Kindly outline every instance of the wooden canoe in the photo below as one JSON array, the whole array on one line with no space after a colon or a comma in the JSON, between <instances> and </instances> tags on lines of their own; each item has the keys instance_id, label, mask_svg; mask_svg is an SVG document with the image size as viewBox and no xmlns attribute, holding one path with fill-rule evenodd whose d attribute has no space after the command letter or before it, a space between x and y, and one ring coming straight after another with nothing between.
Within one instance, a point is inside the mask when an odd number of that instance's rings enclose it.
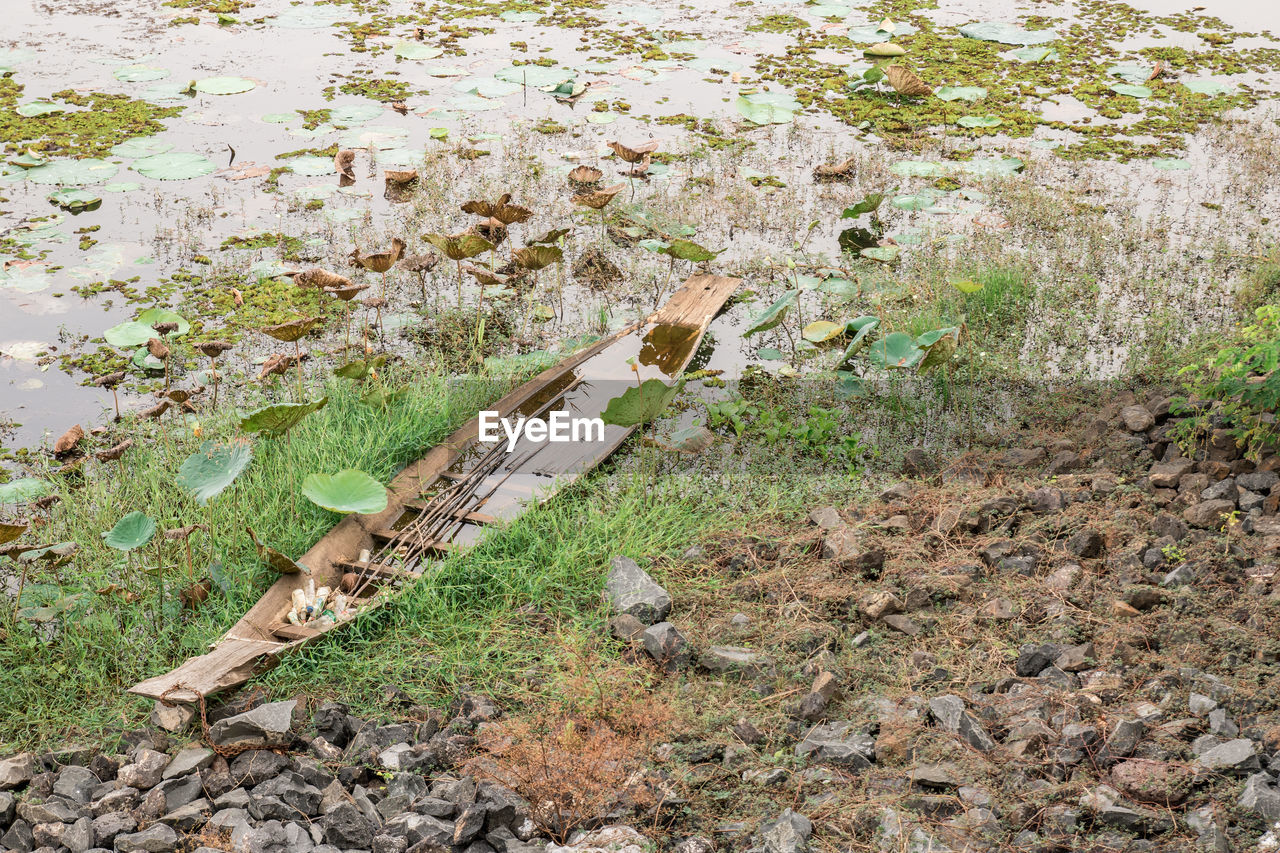
<instances>
[{"instance_id":1,"label":"wooden canoe","mask_svg":"<svg viewBox=\"0 0 1280 853\"><path fill-rule=\"evenodd\" d=\"M133 685L129 693L184 704L239 686L272 665L282 655L348 623L348 618L323 629L286 622L294 591L309 582L336 589L345 572L358 576L356 618L381 604L402 583L420 577L440 555L473 545L490 525L512 519L531 506L543 501L612 454L636 429L608 426L602 439L564 444L533 444L522 438L508 453L504 441L481 443L477 416L392 479L386 509L374 515L348 515L298 559L312 575L282 575L208 653L188 659L176 669ZM597 417L624 385L655 377L668 381L682 373L694 355L708 326L741 281L737 279L701 274L689 278L659 310L578 352L515 389L491 407L502 417L530 416L561 410L574 416Z\"/></svg>"}]
</instances>

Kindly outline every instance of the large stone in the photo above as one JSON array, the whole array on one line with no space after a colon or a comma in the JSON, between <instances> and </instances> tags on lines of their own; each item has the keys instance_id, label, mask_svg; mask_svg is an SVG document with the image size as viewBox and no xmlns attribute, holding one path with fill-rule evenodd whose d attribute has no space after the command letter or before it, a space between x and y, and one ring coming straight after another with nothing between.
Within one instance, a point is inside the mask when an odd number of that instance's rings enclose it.
<instances>
[{"instance_id":1,"label":"large stone","mask_svg":"<svg viewBox=\"0 0 1280 853\"><path fill-rule=\"evenodd\" d=\"M1246 738L1239 738L1222 743L1205 751L1198 756L1197 760L1201 767L1211 771L1237 773L1242 774L1258 771L1260 764L1254 743Z\"/></svg>"},{"instance_id":2,"label":"large stone","mask_svg":"<svg viewBox=\"0 0 1280 853\"><path fill-rule=\"evenodd\" d=\"M156 700L150 715L150 721L153 726L171 732L180 732L186 729L194 720L196 711L192 706L180 704L169 704Z\"/></svg>"},{"instance_id":3,"label":"large stone","mask_svg":"<svg viewBox=\"0 0 1280 853\"><path fill-rule=\"evenodd\" d=\"M934 697L929 700L929 710L941 728L960 737L980 752L988 752L995 748L995 743L984 727L965 710L964 702L960 697L948 694Z\"/></svg>"},{"instance_id":4,"label":"large stone","mask_svg":"<svg viewBox=\"0 0 1280 853\"><path fill-rule=\"evenodd\" d=\"M429 816L410 813L400 814L386 823L385 828L386 833L405 838L410 847L426 842L431 846L447 849L451 846L455 828L454 824Z\"/></svg>"},{"instance_id":5,"label":"large stone","mask_svg":"<svg viewBox=\"0 0 1280 853\"><path fill-rule=\"evenodd\" d=\"M646 629L641 636L645 650L654 661L665 670L674 671L686 667L691 660L692 650L688 642L675 626L669 622L660 622Z\"/></svg>"},{"instance_id":6,"label":"large stone","mask_svg":"<svg viewBox=\"0 0 1280 853\"><path fill-rule=\"evenodd\" d=\"M703 670L721 675L735 675L747 678L756 678L774 673L774 665L771 659L764 655L744 648L727 646L711 646L699 654L698 663Z\"/></svg>"},{"instance_id":7,"label":"large stone","mask_svg":"<svg viewBox=\"0 0 1280 853\"><path fill-rule=\"evenodd\" d=\"M1183 519L1192 527L1207 529L1217 529L1223 526L1226 516L1235 509L1235 501L1223 499L1213 499L1199 502L1186 508L1183 513Z\"/></svg>"},{"instance_id":8,"label":"large stone","mask_svg":"<svg viewBox=\"0 0 1280 853\"><path fill-rule=\"evenodd\" d=\"M166 780L171 779L200 771L212 765L215 755L213 750L197 746L191 746L184 749L174 756L162 774L162 778Z\"/></svg>"},{"instance_id":9,"label":"large stone","mask_svg":"<svg viewBox=\"0 0 1280 853\"><path fill-rule=\"evenodd\" d=\"M1196 464L1193 460L1179 457L1169 461L1154 464L1147 475L1151 486L1158 488L1176 488L1182 476L1193 471Z\"/></svg>"},{"instance_id":10,"label":"large stone","mask_svg":"<svg viewBox=\"0 0 1280 853\"><path fill-rule=\"evenodd\" d=\"M1116 765L1111 772L1116 788L1134 800L1170 807L1180 804L1190 794L1194 781L1194 771L1182 764L1145 760L1127 760Z\"/></svg>"},{"instance_id":11,"label":"large stone","mask_svg":"<svg viewBox=\"0 0 1280 853\"><path fill-rule=\"evenodd\" d=\"M875 738L863 727L859 727L849 721L838 721L815 726L795 748L796 756L808 757L815 761L859 769L868 768L875 759Z\"/></svg>"},{"instance_id":12,"label":"large stone","mask_svg":"<svg viewBox=\"0 0 1280 853\"><path fill-rule=\"evenodd\" d=\"M292 700L263 704L249 711L215 722L210 729L210 739L214 744L225 747L249 745L257 747L276 747L288 745L293 740L292 727L298 702Z\"/></svg>"},{"instance_id":13,"label":"large stone","mask_svg":"<svg viewBox=\"0 0 1280 853\"><path fill-rule=\"evenodd\" d=\"M373 838L373 828L368 820L354 804L349 802L340 804L327 812L321 822L325 842L340 848L367 849L371 847Z\"/></svg>"},{"instance_id":14,"label":"large stone","mask_svg":"<svg viewBox=\"0 0 1280 853\"><path fill-rule=\"evenodd\" d=\"M1236 480L1238 486L1249 491L1261 493L1268 492L1280 482L1280 475L1273 471L1266 470L1237 475Z\"/></svg>"},{"instance_id":15,"label":"large stone","mask_svg":"<svg viewBox=\"0 0 1280 853\"><path fill-rule=\"evenodd\" d=\"M843 526L828 532L822 541L821 550L822 557L860 571L873 571L883 566L885 557L883 549L868 544L859 531L847 526Z\"/></svg>"},{"instance_id":16,"label":"large stone","mask_svg":"<svg viewBox=\"0 0 1280 853\"><path fill-rule=\"evenodd\" d=\"M95 846L101 847L110 847L114 845L114 841L117 836L135 832L137 828L137 821L128 812L111 812L102 815L92 821L91 827Z\"/></svg>"},{"instance_id":17,"label":"large stone","mask_svg":"<svg viewBox=\"0 0 1280 853\"><path fill-rule=\"evenodd\" d=\"M1277 789L1276 780L1267 773L1255 773L1248 778L1239 800L1239 806L1254 812L1270 821L1280 821L1280 789Z\"/></svg>"},{"instance_id":18,"label":"large stone","mask_svg":"<svg viewBox=\"0 0 1280 853\"><path fill-rule=\"evenodd\" d=\"M1120 409L1119 417L1127 430L1133 433L1143 433L1155 425L1155 419L1145 406L1139 405L1131 405Z\"/></svg>"},{"instance_id":19,"label":"large stone","mask_svg":"<svg viewBox=\"0 0 1280 853\"><path fill-rule=\"evenodd\" d=\"M176 849L178 837L175 829L163 824L155 824L141 832L118 835L115 839L115 853L167 853Z\"/></svg>"},{"instance_id":20,"label":"large stone","mask_svg":"<svg viewBox=\"0 0 1280 853\"><path fill-rule=\"evenodd\" d=\"M764 853L805 853L809 848L809 842L813 829L811 820L787 807L776 820L764 823L759 830Z\"/></svg>"},{"instance_id":21,"label":"large stone","mask_svg":"<svg viewBox=\"0 0 1280 853\"><path fill-rule=\"evenodd\" d=\"M630 558L618 556L612 559L604 590L604 597L614 614L627 613L649 625L665 620L672 608L672 597Z\"/></svg>"},{"instance_id":22,"label":"large stone","mask_svg":"<svg viewBox=\"0 0 1280 853\"><path fill-rule=\"evenodd\" d=\"M835 507L827 506L815 508L809 512L808 517L809 522L823 530L830 530L840 527L844 523Z\"/></svg>"},{"instance_id":23,"label":"large stone","mask_svg":"<svg viewBox=\"0 0 1280 853\"><path fill-rule=\"evenodd\" d=\"M35 756L30 753L21 753L6 759L0 760L0 790L10 790L28 784L37 772Z\"/></svg>"},{"instance_id":24,"label":"large stone","mask_svg":"<svg viewBox=\"0 0 1280 853\"><path fill-rule=\"evenodd\" d=\"M93 790L102 783L97 776L85 766L69 765L59 771L53 786L53 793L81 805L87 804L90 800Z\"/></svg>"},{"instance_id":25,"label":"large stone","mask_svg":"<svg viewBox=\"0 0 1280 853\"><path fill-rule=\"evenodd\" d=\"M300 775L286 770L275 778L257 785L250 793L249 813L259 820L278 819L284 821L318 814L323 794L319 789L305 782Z\"/></svg>"}]
</instances>

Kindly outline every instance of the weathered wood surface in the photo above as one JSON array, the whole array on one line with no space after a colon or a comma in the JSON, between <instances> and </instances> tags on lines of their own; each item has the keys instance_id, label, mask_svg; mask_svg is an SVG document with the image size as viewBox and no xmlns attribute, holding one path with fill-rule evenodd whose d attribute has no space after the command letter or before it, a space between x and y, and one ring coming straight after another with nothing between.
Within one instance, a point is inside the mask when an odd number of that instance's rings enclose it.
<instances>
[{"instance_id":1,"label":"weathered wood surface","mask_svg":"<svg viewBox=\"0 0 1280 853\"><path fill-rule=\"evenodd\" d=\"M148 697L187 702L238 686L286 652L323 635L323 630L288 625L283 618L290 608L292 592L313 578L317 586L335 587L363 549L374 551L407 509L424 508L421 496L433 483L456 481L460 475L448 470L479 437L478 415L396 476L388 488L388 508L374 515L348 515L296 561L312 570L312 575L283 575L207 654L189 659L173 671L136 684L129 692ZM491 407L504 418L537 402L559 388L572 387L579 368L587 365L592 379L626 378L631 371L621 354L616 363L602 364L595 357L643 330L639 359L667 378L679 374L690 361L708 325L740 283L740 279L695 274L657 312L622 329L548 369L501 398ZM566 454L529 466L522 472L516 464L505 470L503 483L510 494L545 501L557 490L609 456L635 429L610 427L606 441L593 444L580 455ZM480 510L484 499L462 511L460 521L472 527L493 522L495 515ZM535 490L511 475L527 473L546 480L545 487ZM362 612L381 603L381 597L364 606Z\"/></svg>"}]
</instances>

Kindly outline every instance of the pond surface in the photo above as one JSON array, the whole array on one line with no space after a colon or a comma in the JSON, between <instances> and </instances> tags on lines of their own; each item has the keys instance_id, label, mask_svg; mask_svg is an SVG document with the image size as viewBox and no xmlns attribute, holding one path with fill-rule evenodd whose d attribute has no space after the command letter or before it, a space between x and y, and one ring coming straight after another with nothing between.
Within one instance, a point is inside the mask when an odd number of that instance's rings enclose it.
<instances>
[{"instance_id":1,"label":"pond surface","mask_svg":"<svg viewBox=\"0 0 1280 853\"><path fill-rule=\"evenodd\" d=\"M905 195L949 171L937 158L960 154L963 175L1011 177L1027 163L1044 163L1036 180L1061 184L1105 163L1104 197L1161 211L1171 198L1188 203L1224 179L1217 150L1194 137L1224 116L1267 116L1280 74L1280 3L1250 2L1187 4L1169 1L1056 3L991 0L905 4L732 2L621 4L590 0L433 3L204 0L77 2L9 1L0 49L0 134L7 162L0 175L0 418L7 448L36 445L78 421L88 427L112 411L112 394L90 384L94 377L123 367L122 405L145 408L159 376L136 344L111 345L103 334L155 305L174 309L193 325L187 340L228 339L238 346L225 360L231 375L252 378L269 350L253 329L316 310L333 320L311 344L315 354L342 350L342 311L275 275L315 264L355 276L344 260L353 247L375 252L403 233L413 253L427 250L421 233L458 231L474 222L457 208L469 194L495 197L506 188L539 213L520 240L551 227L574 227L562 242L570 259L599 242L598 219L570 204L564 176L577 164L604 169L603 185L625 180L606 142L660 140L649 174L618 197L643 219L633 237L682 236L660 213L680 211L694 240L725 252L711 266L768 284L760 268L806 239L806 250L839 262L839 210L856 200L812 182L813 165L851 155L884 160L873 172ZM508 294L516 316L549 306L553 318L522 332L535 350L583 332L617 327L652 308L657 282L688 273L690 264L606 243L624 281L603 293L574 273L545 271L525 304ZM397 271L379 315L390 334L424 325L454 298L456 269L447 261L423 279ZM958 234L993 216L979 193L944 188L896 208L903 251L912 252L912 235L941 222ZM849 90L873 61L863 50L881 42L904 46L906 62L939 96L905 103L879 85ZM720 345L712 366L735 371L757 358L738 338L755 306L740 306L710 330ZM689 199L715 181L707 162L738 180L733 210ZM405 193L383 185L383 170L417 168L422 180ZM354 184L342 187L331 162L338 148L356 151ZM188 350L174 369L202 383L204 362ZM1213 214L1194 203L1184 225ZM463 299L474 304L480 291L467 281ZM1112 365L1114 352L1103 349L1096 363ZM959 28L987 24L970 39Z\"/></svg>"}]
</instances>

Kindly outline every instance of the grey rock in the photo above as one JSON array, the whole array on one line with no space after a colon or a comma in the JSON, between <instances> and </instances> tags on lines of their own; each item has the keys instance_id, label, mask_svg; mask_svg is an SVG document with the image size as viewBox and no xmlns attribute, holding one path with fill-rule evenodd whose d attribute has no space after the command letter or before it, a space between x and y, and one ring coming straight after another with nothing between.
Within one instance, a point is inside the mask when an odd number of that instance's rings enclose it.
<instances>
[{"instance_id":1,"label":"grey rock","mask_svg":"<svg viewBox=\"0 0 1280 853\"><path fill-rule=\"evenodd\" d=\"M177 808L160 818L160 822L168 825L182 833L190 833L204 825L212 813L213 809L211 804L207 799L199 798Z\"/></svg>"},{"instance_id":2,"label":"grey rock","mask_svg":"<svg viewBox=\"0 0 1280 853\"><path fill-rule=\"evenodd\" d=\"M622 613L612 617L609 622L610 635L623 642L629 642L640 638L646 627L645 623L629 613Z\"/></svg>"},{"instance_id":3,"label":"grey rock","mask_svg":"<svg viewBox=\"0 0 1280 853\"><path fill-rule=\"evenodd\" d=\"M67 827L62 836L62 844L71 853L84 853L94 846L92 826L92 820L87 817L82 817L73 824Z\"/></svg>"},{"instance_id":4,"label":"grey rock","mask_svg":"<svg viewBox=\"0 0 1280 853\"><path fill-rule=\"evenodd\" d=\"M302 853L291 846L291 841L298 840L296 836L292 837L285 824L278 820L268 820L258 827L250 830L245 834L243 842L249 853ZM312 845L306 842L305 849L309 850Z\"/></svg>"},{"instance_id":5,"label":"grey rock","mask_svg":"<svg viewBox=\"0 0 1280 853\"><path fill-rule=\"evenodd\" d=\"M19 803L17 807L17 813L19 817L31 824L55 822L68 823L80 818L80 811L64 800L58 799L50 799L45 801L28 801Z\"/></svg>"},{"instance_id":6,"label":"grey rock","mask_svg":"<svg viewBox=\"0 0 1280 853\"><path fill-rule=\"evenodd\" d=\"M1280 474L1274 471L1256 471L1251 473L1241 474L1236 477L1236 483L1240 488L1259 493L1268 492L1280 482Z\"/></svg>"},{"instance_id":7,"label":"grey rock","mask_svg":"<svg viewBox=\"0 0 1280 853\"><path fill-rule=\"evenodd\" d=\"M7 827L14 819L16 815L16 800L13 794L8 792L0 792L0 828Z\"/></svg>"},{"instance_id":8,"label":"grey rock","mask_svg":"<svg viewBox=\"0 0 1280 853\"><path fill-rule=\"evenodd\" d=\"M220 746L252 745L259 747L287 746L293 739L291 730L298 703L292 700L263 704L249 711L215 722L210 729L210 738L213 743Z\"/></svg>"},{"instance_id":9,"label":"grey rock","mask_svg":"<svg viewBox=\"0 0 1280 853\"><path fill-rule=\"evenodd\" d=\"M1031 512L1038 514L1047 514L1059 512L1066 506L1067 499L1065 494L1061 489L1049 487L1043 487L1034 490L1026 495L1024 502L1027 509Z\"/></svg>"},{"instance_id":10,"label":"grey rock","mask_svg":"<svg viewBox=\"0 0 1280 853\"><path fill-rule=\"evenodd\" d=\"M128 812L111 812L96 818L92 821L91 826L94 844L99 847L108 847L112 846L117 835L134 833L137 828L137 822Z\"/></svg>"},{"instance_id":11,"label":"grey rock","mask_svg":"<svg viewBox=\"0 0 1280 853\"><path fill-rule=\"evenodd\" d=\"M1208 696L1198 693L1193 692L1189 694L1188 707L1191 714L1198 717L1205 716L1218 707L1218 703Z\"/></svg>"},{"instance_id":12,"label":"grey rock","mask_svg":"<svg viewBox=\"0 0 1280 853\"><path fill-rule=\"evenodd\" d=\"M161 777L166 780L200 771L212 765L215 753L210 749L197 746L191 746L179 752L169 763Z\"/></svg>"},{"instance_id":13,"label":"grey rock","mask_svg":"<svg viewBox=\"0 0 1280 853\"><path fill-rule=\"evenodd\" d=\"M614 614L628 613L647 625L665 620L672 608L672 597L630 558L618 556L611 561L610 570L605 583L604 596Z\"/></svg>"},{"instance_id":14,"label":"grey rock","mask_svg":"<svg viewBox=\"0 0 1280 853\"><path fill-rule=\"evenodd\" d=\"M1185 562L1180 564L1166 574L1161 581L1161 586L1168 588L1175 588L1189 585L1195 582L1195 574L1194 570L1190 564Z\"/></svg>"},{"instance_id":15,"label":"grey rock","mask_svg":"<svg viewBox=\"0 0 1280 853\"><path fill-rule=\"evenodd\" d=\"M821 555L824 559L831 560L858 571L872 571L883 566L885 555L883 549L870 544L859 531L851 527L842 526L826 532L821 544Z\"/></svg>"},{"instance_id":16,"label":"grey rock","mask_svg":"<svg viewBox=\"0 0 1280 853\"><path fill-rule=\"evenodd\" d=\"M1144 433L1155 425L1155 419L1145 406L1137 405L1131 405L1121 409L1118 416L1126 429L1133 433Z\"/></svg>"},{"instance_id":17,"label":"grey rock","mask_svg":"<svg viewBox=\"0 0 1280 853\"><path fill-rule=\"evenodd\" d=\"M1178 457L1169 461L1154 464L1147 475L1151 485L1157 488L1176 488L1182 476L1194 470L1196 464L1193 460Z\"/></svg>"},{"instance_id":18,"label":"grey rock","mask_svg":"<svg viewBox=\"0 0 1280 853\"><path fill-rule=\"evenodd\" d=\"M1099 531L1091 528L1086 528L1071 536L1067 541L1065 547L1067 552L1079 558L1096 558L1101 554L1105 546L1105 539Z\"/></svg>"},{"instance_id":19,"label":"grey rock","mask_svg":"<svg viewBox=\"0 0 1280 853\"><path fill-rule=\"evenodd\" d=\"M827 506L815 508L808 513L808 522L824 530L829 530L837 528L843 525L844 523L835 507Z\"/></svg>"},{"instance_id":20,"label":"grey rock","mask_svg":"<svg viewBox=\"0 0 1280 853\"><path fill-rule=\"evenodd\" d=\"M1054 665L1064 671L1074 673L1090 669L1096 666L1095 649L1094 644L1090 642L1065 648L1055 659Z\"/></svg>"},{"instance_id":21,"label":"grey rock","mask_svg":"<svg viewBox=\"0 0 1280 853\"><path fill-rule=\"evenodd\" d=\"M1217 529L1223 525L1225 516L1235 510L1235 504L1233 500L1218 499L1203 501L1192 505L1186 508L1183 513L1183 519L1192 527L1206 529Z\"/></svg>"},{"instance_id":22,"label":"grey rock","mask_svg":"<svg viewBox=\"0 0 1280 853\"><path fill-rule=\"evenodd\" d=\"M1277 787L1275 779L1266 773L1256 773L1249 776L1239 799L1239 806L1254 812L1270 821L1280 821L1280 791Z\"/></svg>"},{"instance_id":23,"label":"grey rock","mask_svg":"<svg viewBox=\"0 0 1280 853\"><path fill-rule=\"evenodd\" d=\"M306 783L299 775L290 771L285 771L275 778L262 783L253 788L250 794L249 813L259 820L290 820L318 815L323 794L319 789Z\"/></svg>"},{"instance_id":24,"label":"grey rock","mask_svg":"<svg viewBox=\"0 0 1280 853\"><path fill-rule=\"evenodd\" d=\"M1185 522L1175 516L1168 513L1161 513L1152 521L1150 526L1153 533L1159 537L1168 537L1176 542L1181 540L1188 534L1189 530Z\"/></svg>"},{"instance_id":25,"label":"grey rock","mask_svg":"<svg viewBox=\"0 0 1280 853\"><path fill-rule=\"evenodd\" d=\"M85 766L69 765L59 770L53 786L53 793L81 805L87 804L90 800L92 791L101 783L97 776Z\"/></svg>"},{"instance_id":26,"label":"grey rock","mask_svg":"<svg viewBox=\"0 0 1280 853\"><path fill-rule=\"evenodd\" d=\"M481 804L474 804L464 809L458 817L455 823L452 842L456 847L468 844L476 838L484 828L488 813L488 808Z\"/></svg>"},{"instance_id":27,"label":"grey rock","mask_svg":"<svg viewBox=\"0 0 1280 853\"><path fill-rule=\"evenodd\" d=\"M1133 753L1145 732L1146 726L1141 720L1123 720L1116 725L1104 743L1104 754L1106 758L1116 759L1128 757Z\"/></svg>"},{"instance_id":28,"label":"grey rock","mask_svg":"<svg viewBox=\"0 0 1280 853\"><path fill-rule=\"evenodd\" d=\"M1237 499L1237 504L1241 512L1246 514L1256 509L1261 512L1265 506L1267 498L1265 495L1247 490L1241 490Z\"/></svg>"},{"instance_id":29,"label":"grey rock","mask_svg":"<svg viewBox=\"0 0 1280 853\"><path fill-rule=\"evenodd\" d=\"M136 808L140 800L140 792L134 788L125 786L102 795L102 796L91 804L91 814L96 817L107 813L121 811L128 811Z\"/></svg>"},{"instance_id":30,"label":"grey rock","mask_svg":"<svg viewBox=\"0 0 1280 853\"><path fill-rule=\"evenodd\" d=\"M1209 729L1212 734L1229 739L1234 738L1239 734L1239 726L1229 718L1226 710L1222 708L1216 708L1208 714Z\"/></svg>"},{"instance_id":31,"label":"grey rock","mask_svg":"<svg viewBox=\"0 0 1280 853\"><path fill-rule=\"evenodd\" d=\"M1254 743L1246 738L1239 738L1222 743L1203 752L1198 756L1197 761L1201 767L1211 771L1239 773L1240 774L1255 772L1261 767Z\"/></svg>"},{"instance_id":32,"label":"grey rock","mask_svg":"<svg viewBox=\"0 0 1280 853\"><path fill-rule=\"evenodd\" d=\"M1042 447L1034 448L1012 448L1004 451L997 460L998 466L1006 468L1028 468L1043 464L1048 458L1047 451Z\"/></svg>"},{"instance_id":33,"label":"grey rock","mask_svg":"<svg viewBox=\"0 0 1280 853\"><path fill-rule=\"evenodd\" d=\"M407 813L396 816L383 827L387 833L405 838L410 848L425 841L432 845L447 848L451 846L455 828L452 823L428 816L411 813Z\"/></svg>"},{"instance_id":34,"label":"grey rock","mask_svg":"<svg viewBox=\"0 0 1280 853\"><path fill-rule=\"evenodd\" d=\"M1018 657L1015 663L1015 674L1020 677L1034 677L1047 667L1051 665L1060 653L1060 647L1054 644L1045 644L1038 646L1029 644L1020 647Z\"/></svg>"},{"instance_id":35,"label":"grey rock","mask_svg":"<svg viewBox=\"0 0 1280 853\"><path fill-rule=\"evenodd\" d=\"M254 833L249 814L243 809L229 808L215 812L206 825L225 835L235 850L241 850L247 847L250 835Z\"/></svg>"},{"instance_id":36,"label":"grey rock","mask_svg":"<svg viewBox=\"0 0 1280 853\"><path fill-rule=\"evenodd\" d=\"M169 757L163 753L148 749L141 749L135 752L133 762L120 768L117 775L118 781L128 787L136 788L141 791L150 789L162 781L164 768L169 764Z\"/></svg>"},{"instance_id":37,"label":"grey rock","mask_svg":"<svg viewBox=\"0 0 1280 853\"><path fill-rule=\"evenodd\" d=\"M18 818L0 838L0 846L7 849L25 853L34 849L34 835L30 824Z\"/></svg>"},{"instance_id":38,"label":"grey rock","mask_svg":"<svg viewBox=\"0 0 1280 853\"><path fill-rule=\"evenodd\" d=\"M809 848L809 842L813 829L811 820L787 807L776 820L764 823L761 827L760 832L764 853L805 853Z\"/></svg>"},{"instance_id":39,"label":"grey rock","mask_svg":"<svg viewBox=\"0 0 1280 853\"><path fill-rule=\"evenodd\" d=\"M373 844L373 828L368 820L354 804L349 802L340 804L327 812L321 822L324 840L340 848L368 849Z\"/></svg>"},{"instance_id":40,"label":"grey rock","mask_svg":"<svg viewBox=\"0 0 1280 853\"><path fill-rule=\"evenodd\" d=\"M774 665L771 659L764 655L744 648L727 646L711 646L699 654L698 665L704 670L721 675L735 675L746 678L756 678L774 672Z\"/></svg>"},{"instance_id":41,"label":"grey rock","mask_svg":"<svg viewBox=\"0 0 1280 853\"><path fill-rule=\"evenodd\" d=\"M35 775L37 771L35 756L30 753L21 753L0 761L0 791L11 790L26 785Z\"/></svg>"},{"instance_id":42,"label":"grey rock","mask_svg":"<svg viewBox=\"0 0 1280 853\"><path fill-rule=\"evenodd\" d=\"M1205 501L1216 500L1228 500L1234 504L1239 498L1239 490L1234 479L1229 477L1218 481L1201 491L1200 498Z\"/></svg>"},{"instance_id":43,"label":"grey rock","mask_svg":"<svg viewBox=\"0 0 1280 853\"><path fill-rule=\"evenodd\" d=\"M859 727L850 721L836 721L814 727L795 748L797 757L809 757L811 760L865 770L875 759L875 738L863 727Z\"/></svg>"},{"instance_id":44,"label":"grey rock","mask_svg":"<svg viewBox=\"0 0 1280 853\"><path fill-rule=\"evenodd\" d=\"M921 630L918 624L908 617L900 614L893 614L883 617L882 621L888 626L901 633L913 637L918 635Z\"/></svg>"},{"instance_id":45,"label":"grey rock","mask_svg":"<svg viewBox=\"0 0 1280 853\"><path fill-rule=\"evenodd\" d=\"M236 788L218 797L214 801L215 807L219 809L240 809L247 810L249 805L250 799L249 792L241 788Z\"/></svg>"},{"instance_id":46,"label":"grey rock","mask_svg":"<svg viewBox=\"0 0 1280 853\"><path fill-rule=\"evenodd\" d=\"M116 853L167 853L176 849L178 837L175 829L163 824L156 824L143 831L135 833L118 835L115 839L114 844Z\"/></svg>"},{"instance_id":47,"label":"grey rock","mask_svg":"<svg viewBox=\"0 0 1280 853\"><path fill-rule=\"evenodd\" d=\"M188 705L176 704L170 705L157 700L154 705L150 715L150 722L152 726L170 732L178 732L183 731L191 724L195 717L196 709Z\"/></svg>"},{"instance_id":48,"label":"grey rock","mask_svg":"<svg viewBox=\"0 0 1280 853\"><path fill-rule=\"evenodd\" d=\"M642 640L645 651L655 662L667 671L673 671L685 668L691 660L692 650L689 643L671 622L660 622L644 630Z\"/></svg>"},{"instance_id":49,"label":"grey rock","mask_svg":"<svg viewBox=\"0 0 1280 853\"><path fill-rule=\"evenodd\" d=\"M980 752L988 752L995 748L995 743L984 727L965 710L964 702L960 697L948 694L934 697L929 700L929 710L941 728L960 737Z\"/></svg>"}]
</instances>

